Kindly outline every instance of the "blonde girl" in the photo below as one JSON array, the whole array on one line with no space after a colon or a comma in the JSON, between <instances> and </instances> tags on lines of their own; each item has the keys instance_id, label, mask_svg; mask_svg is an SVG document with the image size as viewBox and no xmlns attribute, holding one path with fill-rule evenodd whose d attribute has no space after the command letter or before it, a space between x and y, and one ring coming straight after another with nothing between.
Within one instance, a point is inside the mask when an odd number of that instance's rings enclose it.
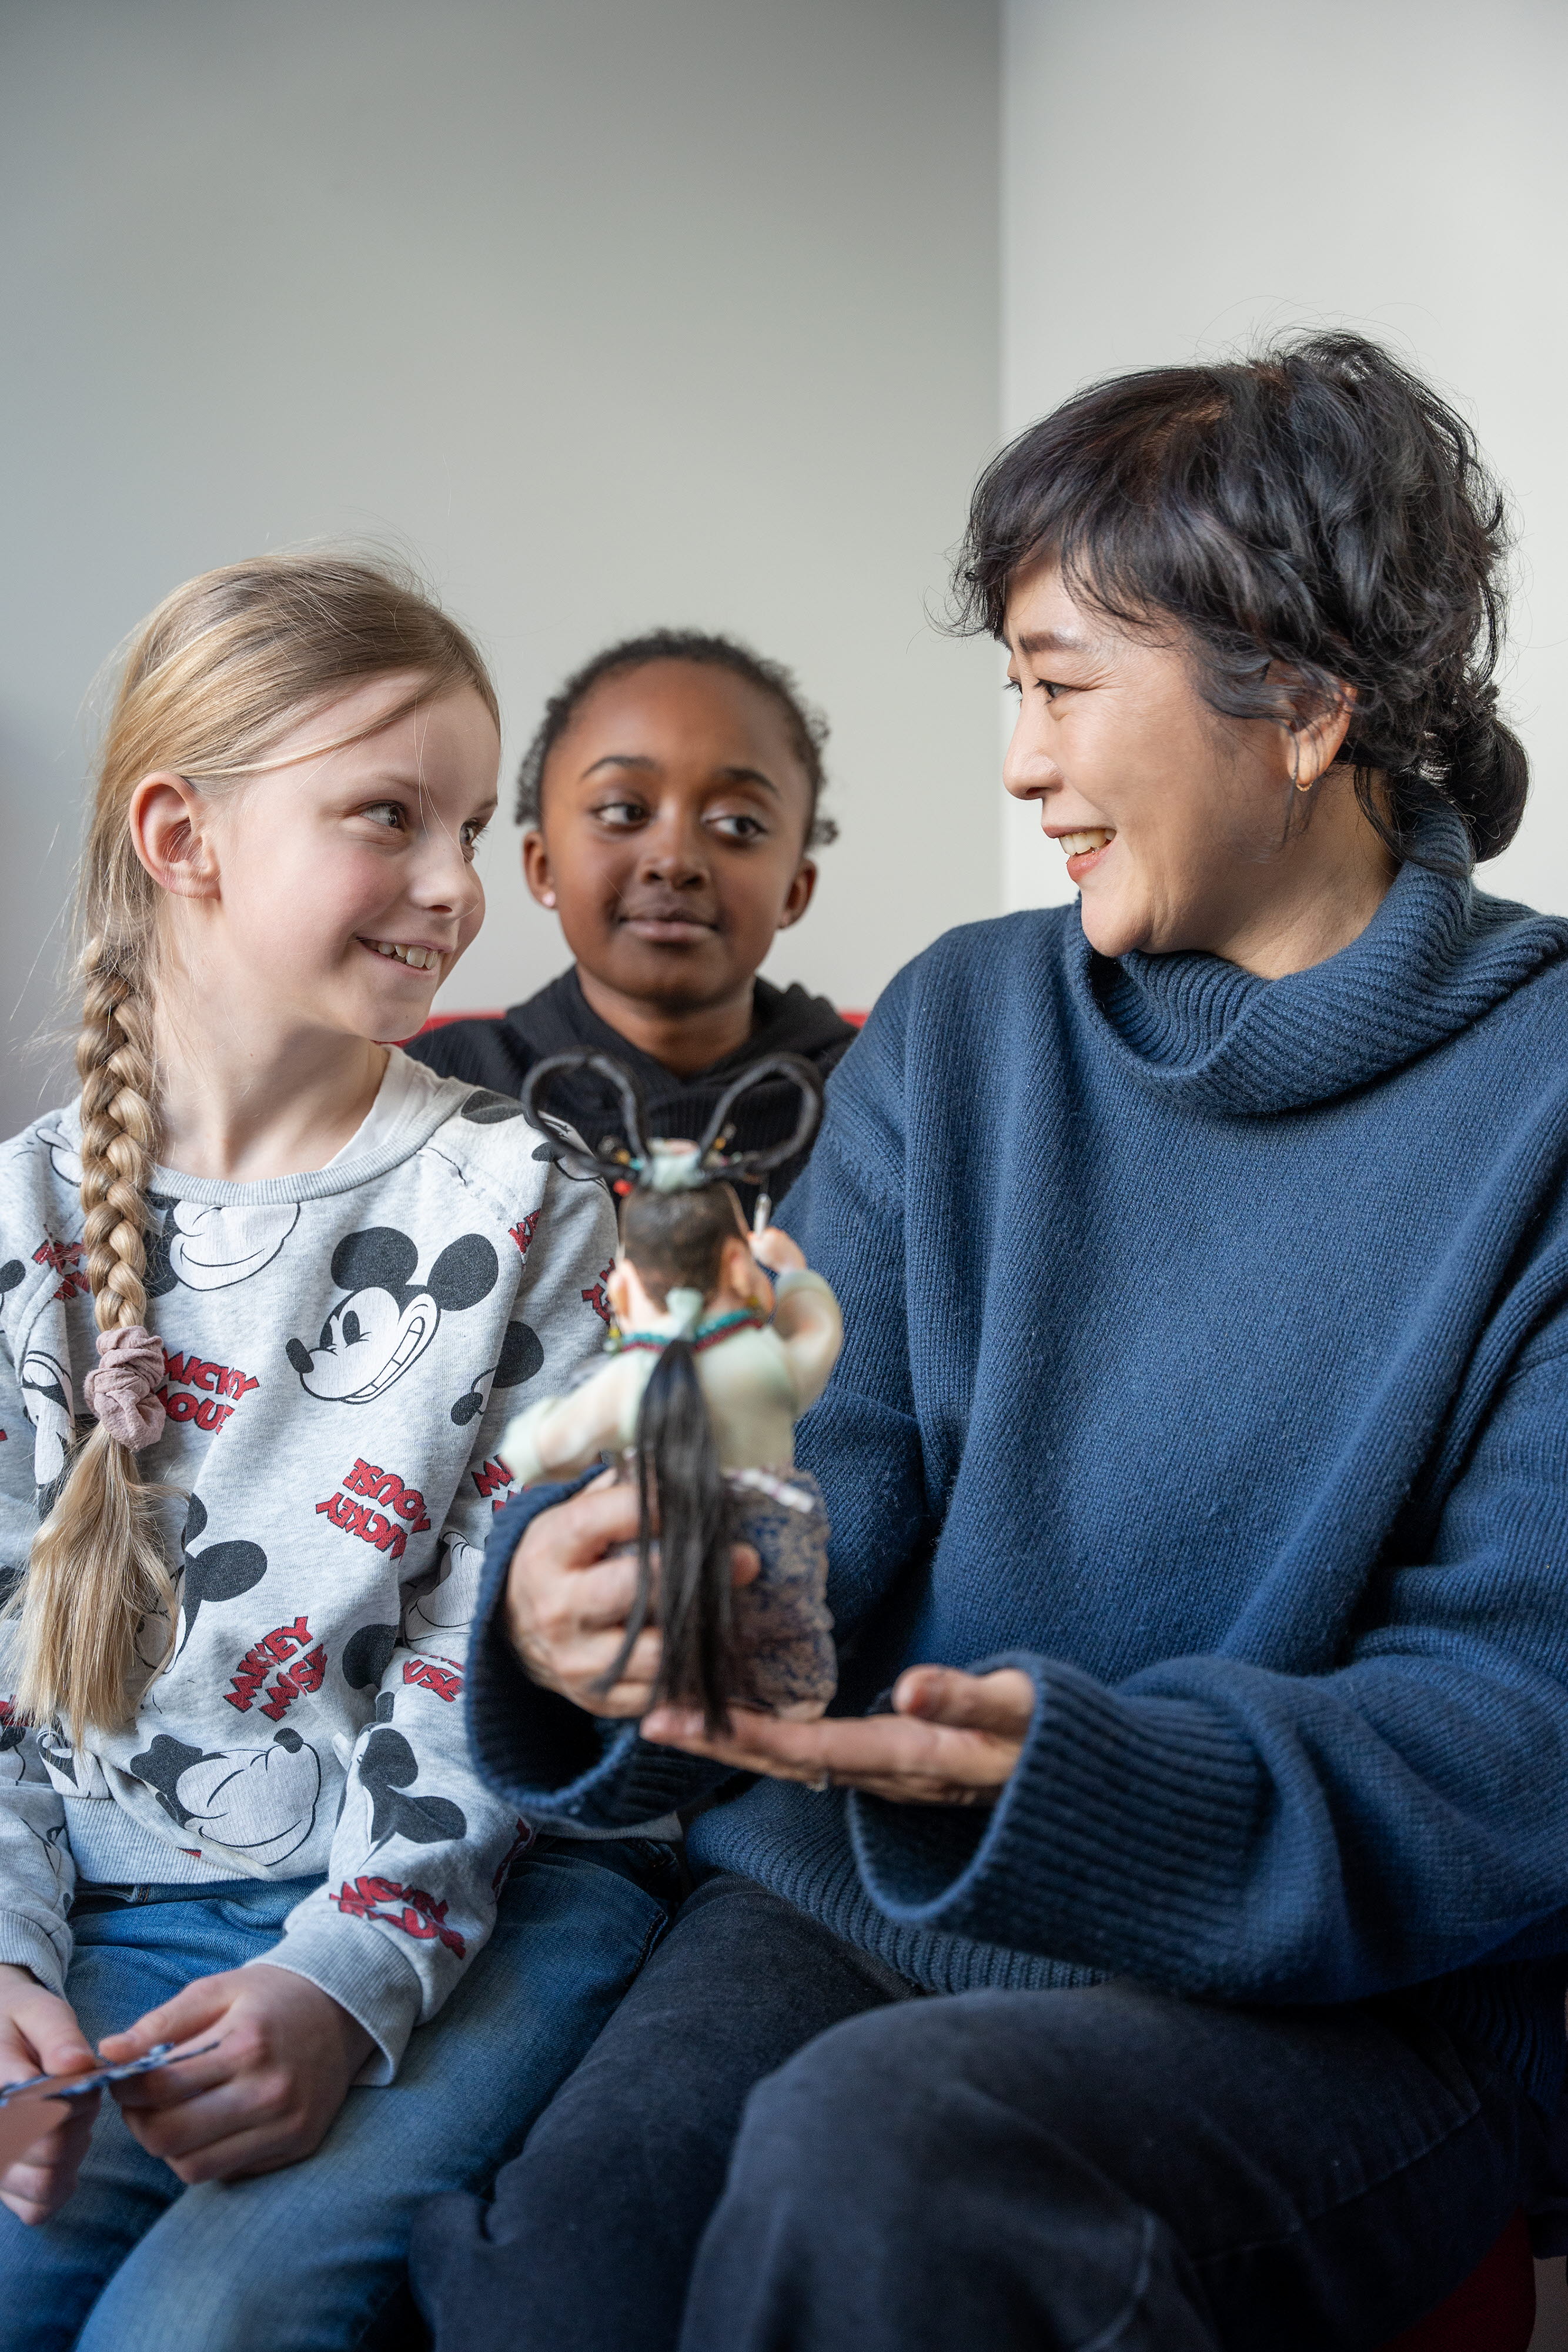
<instances>
[{"instance_id":1,"label":"blonde girl","mask_svg":"<svg viewBox=\"0 0 1568 2352\"><path fill-rule=\"evenodd\" d=\"M0 1150L0 1534L14 1585L0 1714L0 2077L141 2054L162 2040L196 2054L120 2086L115 2103L64 2121L0 2178L0 2349L183 2352L358 2345L397 2308L409 2213L430 2191L481 2185L596 2032L664 1923L661 1845L536 1839L469 1769L461 1696L485 1531L510 1484L495 1441L531 1381L557 1388L595 1348L614 1227L604 1193L559 1172L512 1102L424 1071L388 1043L414 1033L483 913L473 851L493 809L499 749L495 694L474 645L408 580L362 561L272 556L204 575L166 600L131 646L103 745L81 882L80 1097Z\"/></svg>"}]
</instances>

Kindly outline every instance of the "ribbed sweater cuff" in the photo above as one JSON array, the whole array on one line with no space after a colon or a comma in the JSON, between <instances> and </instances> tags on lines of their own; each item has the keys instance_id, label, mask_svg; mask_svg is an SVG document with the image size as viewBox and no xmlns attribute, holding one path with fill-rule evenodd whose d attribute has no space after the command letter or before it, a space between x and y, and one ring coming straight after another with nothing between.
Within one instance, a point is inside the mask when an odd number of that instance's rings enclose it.
<instances>
[{"instance_id":1,"label":"ribbed sweater cuff","mask_svg":"<svg viewBox=\"0 0 1568 2352\"><path fill-rule=\"evenodd\" d=\"M587 1483L586 1477L571 1484L532 1487L515 1496L497 1517L486 1549L485 1570L471 1643L465 1696L471 1752L484 1780L531 1822L569 1822L593 1828L635 1828L694 1803L730 1776L729 1769L642 1742L633 1725L603 1721L529 1681L506 1637L501 1620L507 1571L523 1531L538 1512L570 1497Z\"/></svg>"},{"instance_id":2,"label":"ribbed sweater cuff","mask_svg":"<svg viewBox=\"0 0 1568 2352\"><path fill-rule=\"evenodd\" d=\"M378 2047L356 2079L363 2084L385 2085L394 2079L408 2042L422 2015L423 1990L419 1978L383 1932L369 1922L343 1918L306 1903L290 1915L281 1939L264 1955L266 1964L286 1969L313 1983L340 2005L372 2038Z\"/></svg>"},{"instance_id":3,"label":"ribbed sweater cuff","mask_svg":"<svg viewBox=\"0 0 1568 2352\"><path fill-rule=\"evenodd\" d=\"M1029 1674L1038 1691L1034 1717L1017 1768L989 1815L961 1809L895 1804L858 1793L851 1798L850 1821L855 1856L867 1892L890 1919L1197 1990L1235 1963L1230 1943L1262 1783L1251 1746L1199 1704L1114 1694L1070 1665L1015 1653L977 1664L975 1674L1012 1665Z\"/></svg>"},{"instance_id":4,"label":"ribbed sweater cuff","mask_svg":"<svg viewBox=\"0 0 1568 2352\"><path fill-rule=\"evenodd\" d=\"M54 1938L35 1920L21 1913L0 1913L0 1963L26 1968L49 1990L63 1996L72 1942L69 1927L62 1920Z\"/></svg>"}]
</instances>

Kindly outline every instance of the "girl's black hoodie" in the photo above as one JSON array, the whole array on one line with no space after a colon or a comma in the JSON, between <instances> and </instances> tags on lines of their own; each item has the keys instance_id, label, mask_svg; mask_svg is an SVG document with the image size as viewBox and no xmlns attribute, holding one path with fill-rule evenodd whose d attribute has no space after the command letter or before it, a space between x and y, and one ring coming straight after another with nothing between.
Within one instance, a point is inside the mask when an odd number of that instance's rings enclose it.
<instances>
[{"instance_id":1,"label":"girl's black hoodie","mask_svg":"<svg viewBox=\"0 0 1568 2352\"><path fill-rule=\"evenodd\" d=\"M452 1022L412 1040L405 1050L437 1072L517 1097L533 1064L555 1054L595 1050L615 1056L632 1070L643 1092L652 1136L695 1139L701 1135L724 1089L747 1067L778 1052L790 1052L811 1061L825 1079L857 1034L825 998L811 995L797 982L784 991L759 978L755 983L755 1024L744 1045L703 1072L682 1077L643 1052L591 1010L573 966L528 1000L498 1016ZM759 1150L789 1134L798 1115L799 1098L794 1087L776 1077L758 1084L737 1105L734 1150ZM621 1128L616 1098L603 1083L587 1072L568 1076L551 1090L549 1107L573 1124L591 1146ZM804 1154L775 1171L771 1197L780 1200L804 1164ZM743 1205L749 1214L757 1188L742 1186Z\"/></svg>"}]
</instances>

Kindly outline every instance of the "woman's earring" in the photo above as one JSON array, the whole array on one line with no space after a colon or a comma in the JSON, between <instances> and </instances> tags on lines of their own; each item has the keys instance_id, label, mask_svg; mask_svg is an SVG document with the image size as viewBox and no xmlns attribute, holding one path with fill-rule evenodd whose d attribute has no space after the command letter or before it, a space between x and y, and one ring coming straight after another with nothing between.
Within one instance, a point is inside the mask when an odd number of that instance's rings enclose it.
<instances>
[{"instance_id":1,"label":"woman's earring","mask_svg":"<svg viewBox=\"0 0 1568 2352\"><path fill-rule=\"evenodd\" d=\"M557 903L556 892L549 890L543 893L542 903L548 909L555 909Z\"/></svg>"},{"instance_id":2,"label":"woman's earring","mask_svg":"<svg viewBox=\"0 0 1568 2352\"><path fill-rule=\"evenodd\" d=\"M1292 745L1291 775L1291 783L1296 792L1303 793L1310 793L1312 788L1312 782L1311 779L1304 784L1299 779L1300 755L1300 745L1293 740Z\"/></svg>"}]
</instances>

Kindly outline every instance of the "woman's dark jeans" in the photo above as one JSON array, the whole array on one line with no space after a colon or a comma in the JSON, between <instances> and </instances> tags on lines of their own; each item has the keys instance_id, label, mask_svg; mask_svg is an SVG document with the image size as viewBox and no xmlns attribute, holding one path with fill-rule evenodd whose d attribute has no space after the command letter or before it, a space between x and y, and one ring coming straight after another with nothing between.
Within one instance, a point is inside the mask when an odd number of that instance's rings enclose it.
<instances>
[{"instance_id":1,"label":"woman's dark jeans","mask_svg":"<svg viewBox=\"0 0 1568 2352\"><path fill-rule=\"evenodd\" d=\"M1544 2153L1542 2118L1494 2059L1444 2032L1409 1999L1344 2009L1233 2009L1184 2001L1122 1981L1079 1991L924 1997L787 1904L744 1880L721 1876L699 1886L611 2022L499 2179L494 2205L454 2195L426 2205L414 2233L414 2284L443 2352L1369 2352L1456 2286L1500 2232Z\"/></svg>"}]
</instances>

